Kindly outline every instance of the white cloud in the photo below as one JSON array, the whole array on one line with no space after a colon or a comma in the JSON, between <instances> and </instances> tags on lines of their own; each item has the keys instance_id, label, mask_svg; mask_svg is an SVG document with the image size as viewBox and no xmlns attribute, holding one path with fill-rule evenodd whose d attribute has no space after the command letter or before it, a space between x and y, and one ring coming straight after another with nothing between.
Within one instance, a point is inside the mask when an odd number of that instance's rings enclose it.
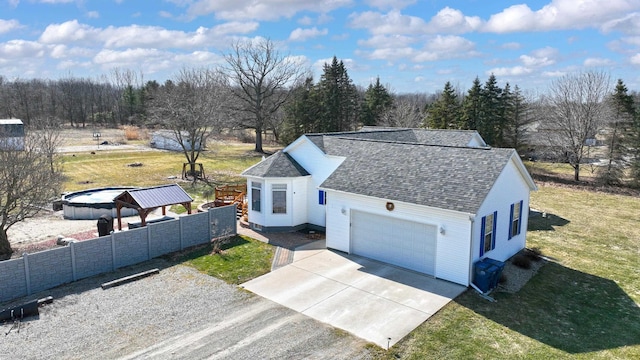
<instances>
[{"instance_id":1,"label":"white cloud","mask_svg":"<svg viewBox=\"0 0 640 360\"><path fill-rule=\"evenodd\" d=\"M439 11L431 20L428 25L430 33L464 33L476 30L482 25L482 20L478 17L473 17L465 16L461 11L447 7Z\"/></svg>"},{"instance_id":2,"label":"white cloud","mask_svg":"<svg viewBox=\"0 0 640 360\"><path fill-rule=\"evenodd\" d=\"M640 67L640 53L638 53L636 54L630 58L630 63L634 65L639 65Z\"/></svg>"},{"instance_id":3,"label":"white cloud","mask_svg":"<svg viewBox=\"0 0 640 360\"><path fill-rule=\"evenodd\" d=\"M134 25L119 27L96 28L80 23L75 19L61 24L53 24L48 26L40 37L40 41L46 44L81 44L86 46L100 44L108 48L130 48L141 47L189 49L217 44L225 44L225 35L252 32L258 28L259 24L255 22L244 23L240 22L232 22L219 25L209 29L201 27L192 32L187 32L167 29L155 26L144 26Z\"/></svg>"},{"instance_id":4,"label":"white cloud","mask_svg":"<svg viewBox=\"0 0 640 360\"><path fill-rule=\"evenodd\" d=\"M40 37L40 42L51 44L73 42L86 42L90 44L95 44L96 41L99 40L100 30L85 24L80 24L76 19L59 24L52 24L46 27L46 28Z\"/></svg>"},{"instance_id":5,"label":"white cloud","mask_svg":"<svg viewBox=\"0 0 640 360\"><path fill-rule=\"evenodd\" d=\"M545 77L561 77L566 75L568 73L564 71L546 71L541 74Z\"/></svg>"},{"instance_id":6,"label":"white cloud","mask_svg":"<svg viewBox=\"0 0 640 360\"><path fill-rule=\"evenodd\" d=\"M504 67L494 68L489 70L484 73L487 75L493 74L497 77L506 76L517 76L526 75L532 73L533 69L523 66L516 66L512 67Z\"/></svg>"},{"instance_id":7,"label":"white cloud","mask_svg":"<svg viewBox=\"0 0 640 360\"><path fill-rule=\"evenodd\" d=\"M386 14L382 14L377 12L366 12L358 14L351 14L349 17L351 26L355 28L362 28L366 29L373 34L422 34L428 32L427 23L421 18L413 16L404 15L395 10Z\"/></svg>"},{"instance_id":8,"label":"white cloud","mask_svg":"<svg viewBox=\"0 0 640 360\"><path fill-rule=\"evenodd\" d=\"M79 58L83 57L85 58L89 58L94 56L97 51L89 48L79 47L68 47L65 45L56 45L51 47L50 52L50 57L56 59L75 58Z\"/></svg>"},{"instance_id":9,"label":"white cloud","mask_svg":"<svg viewBox=\"0 0 640 360\"><path fill-rule=\"evenodd\" d=\"M564 29L579 29L587 27L598 27L630 12L638 9L637 0L607 0L606 5L599 0L552 0L550 3L535 11L525 4L520 4L511 6L498 13L491 16L485 26L483 31L502 33L524 31L540 31Z\"/></svg>"},{"instance_id":10,"label":"white cloud","mask_svg":"<svg viewBox=\"0 0 640 360\"><path fill-rule=\"evenodd\" d=\"M375 35L370 38L365 40L359 40L358 45L371 48L384 48L405 47L410 45L416 42L417 40L416 38L407 36L399 35Z\"/></svg>"},{"instance_id":11,"label":"white cloud","mask_svg":"<svg viewBox=\"0 0 640 360\"><path fill-rule=\"evenodd\" d=\"M401 9L413 4L418 0L368 0L364 2L366 2L369 6L374 7L381 9Z\"/></svg>"},{"instance_id":12,"label":"white cloud","mask_svg":"<svg viewBox=\"0 0 640 360\"><path fill-rule=\"evenodd\" d=\"M46 52L46 47L38 42L22 40L11 40L0 44L0 59L17 59L28 58L43 57Z\"/></svg>"},{"instance_id":13,"label":"white cloud","mask_svg":"<svg viewBox=\"0 0 640 360\"><path fill-rule=\"evenodd\" d=\"M588 58L584 60L583 65L586 67L600 67L613 65L614 63L615 62L610 59L600 58Z\"/></svg>"},{"instance_id":14,"label":"white cloud","mask_svg":"<svg viewBox=\"0 0 640 360\"><path fill-rule=\"evenodd\" d=\"M100 16L99 12L95 11L91 11L87 12L87 17L90 18L99 18Z\"/></svg>"},{"instance_id":15,"label":"white cloud","mask_svg":"<svg viewBox=\"0 0 640 360\"><path fill-rule=\"evenodd\" d=\"M298 28L292 31L289 37L289 41L305 41L309 39L321 36L324 36L328 34L328 29L324 29L320 30L315 27L307 29Z\"/></svg>"},{"instance_id":16,"label":"white cloud","mask_svg":"<svg viewBox=\"0 0 640 360\"><path fill-rule=\"evenodd\" d=\"M261 1L249 0L199 0L188 6L187 15L192 18L210 14L214 14L216 18L230 20L243 20L247 19L262 20L276 20L282 18L292 18L296 13L305 12L326 13L339 8L351 5L353 1L349 0L317 1L319 0L265 0Z\"/></svg>"},{"instance_id":17,"label":"white cloud","mask_svg":"<svg viewBox=\"0 0 640 360\"><path fill-rule=\"evenodd\" d=\"M6 20L0 19L0 34L7 33L21 27L20 23L16 20Z\"/></svg>"},{"instance_id":18,"label":"white cloud","mask_svg":"<svg viewBox=\"0 0 640 360\"><path fill-rule=\"evenodd\" d=\"M558 55L558 50L554 48L550 47L544 47L546 48L537 49L531 52L531 55L521 55L520 58L521 62L527 67L543 67L552 65L556 63L556 59Z\"/></svg>"},{"instance_id":19,"label":"white cloud","mask_svg":"<svg viewBox=\"0 0 640 360\"><path fill-rule=\"evenodd\" d=\"M298 20L298 23L301 25L305 26L309 26L313 24L313 19L310 17L308 16L304 16Z\"/></svg>"},{"instance_id":20,"label":"white cloud","mask_svg":"<svg viewBox=\"0 0 640 360\"><path fill-rule=\"evenodd\" d=\"M509 42L502 45L501 48L509 50L517 50L521 48L522 46L520 43L516 42Z\"/></svg>"},{"instance_id":21,"label":"white cloud","mask_svg":"<svg viewBox=\"0 0 640 360\"><path fill-rule=\"evenodd\" d=\"M618 31L626 34L633 35L640 35L640 12L634 12L627 15L621 18L612 20L607 22L602 26L602 30L606 33L614 31Z\"/></svg>"},{"instance_id":22,"label":"white cloud","mask_svg":"<svg viewBox=\"0 0 640 360\"><path fill-rule=\"evenodd\" d=\"M371 46L375 49L369 52L361 51L356 52L370 59L394 61L401 59L408 59L414 62L436 61L445 59L462 58L477 56L474 43L462 37L452 35L444 36L439 35L426 38L419 39L419 42L424 44L422 48L415 48L411 46L412 38L399 36L377 36L358 44Z\"/></svg>"}]
</instances>

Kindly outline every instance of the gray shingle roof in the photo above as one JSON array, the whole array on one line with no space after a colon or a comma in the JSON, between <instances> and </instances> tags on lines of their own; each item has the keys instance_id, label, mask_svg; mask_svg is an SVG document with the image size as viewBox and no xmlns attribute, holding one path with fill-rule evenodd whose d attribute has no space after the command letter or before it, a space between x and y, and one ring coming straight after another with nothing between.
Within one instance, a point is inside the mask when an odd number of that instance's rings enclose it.
<instances>
[{"instance_id":1,"label":"gray shingle roof","mask_svg":"<svg viewBox=\"0 0 640 360\"><path fill-rule=\"evenodd\" d=\"M423 145L425 144L388 142L371 140L359 140L325 135L323 142L325 152L330 155L344 156L346 160L319 187L380 198L470 213L476 213L501 172L515 152L511 149L479 148Z\"/></svg>"},{"instance_id":2,"label":"gray shingle roof","mask_svg":"<svg viewBox=\"0 0 640 360\"><path fill-rule=\"evenodd\" d=\"M128 190L117 196L115 200L121 199L128 202L131 200L141 208L148 209L177 204L189 203L194 200L177 184L168 184L170 185L165 185L147 188ZM128 199L129 196L132 199Z\"/></svg>"},{"instance_id":3,"label":"gray shingle roof","mask_svg":"<svg viewBox=\"0 0 640 360\"><path fill-rule=\"evenodd\" d=\"M310 175L307 171L288 154L281 151L279 151L252 167L244 171L242 175L261 177L297 177Z\"/></svg>"},{"instance_id":4,"label":"gray shingle roof","mask_svg":"<svg viewBox=\"0 0 640 360\"><path fill-rule=\"evenodd\" d=\"M444 130L422 129L398 128L387 128L365 127L361 130L352 132L340 132L320 134L306 134L307 138L324 151L324 139L327 137L340 137L356 139L366 139L413 143L448 146L466 147L477 134L476 130Z\"/></svg>"}]
</instances>

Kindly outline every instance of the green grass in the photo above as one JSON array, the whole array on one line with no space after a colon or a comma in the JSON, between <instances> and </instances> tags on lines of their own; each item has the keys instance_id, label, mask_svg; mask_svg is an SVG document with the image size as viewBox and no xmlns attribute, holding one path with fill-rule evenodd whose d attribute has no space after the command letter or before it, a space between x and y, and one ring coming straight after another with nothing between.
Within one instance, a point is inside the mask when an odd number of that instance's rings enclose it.
<instances>
[{"instance_id":1,"label":"green grass","mask_svg":"<svg viewBox=\"0 0 640 360\"><path fill-rule=\"evenodd\" d=\"M222 246L222 253L217 254L212 254L213 246L209 245L195 250L186 254L177 261L182 261L187 265L191 266L202 272L220 279L231 284L239 284L247 281L267 273L270 271L275 248L268 244L243 236L236 236L227 244Z\"/></svg>"},{"instance_id":2,"label":"green grass","mask_svg":"<svg viewBox=\"0 0 640 360\"><path fill-rule=\"evenodd\" d=\"M63 155L65 177L64 191L74 191L107 186L137 186L144 187L179 182L182 187L193 196L198 198L206 186L201 183L194 184L181 180L181 173L183 164L186 160L182 153L165 151L142 151L138 152L118 151L99 151L94 154L87 151L82 153L68 154ZM245 182L245 179L239 176L242 171L260 161L262 155L252 151L253 144L232 144L226 145L216 144L209 147L208 151L202 153L198 161L203 164L205 173L211 182L218 184ZM134 163L142 163L139 167L127 166Z\"/></svg>"},{"instance_id":3,"label":"green grass","mask_svg":"<svg viewBox=\"0 0 640 360\"><path fill-rule=\"evenodd\" d=\"M419 359L511 359L515 358L536 359L625 359L640 358L640 241L640 198L614 195L549 186L545 186L531 195L531 207L545 212L551 216L534 218L530 222L527 247L539 247L544 255L554 258L517 294L495 293L496 304L482 299L472 291L467 291L418 328L386 354L386 358Z\"/></svg>"}]
</instances>

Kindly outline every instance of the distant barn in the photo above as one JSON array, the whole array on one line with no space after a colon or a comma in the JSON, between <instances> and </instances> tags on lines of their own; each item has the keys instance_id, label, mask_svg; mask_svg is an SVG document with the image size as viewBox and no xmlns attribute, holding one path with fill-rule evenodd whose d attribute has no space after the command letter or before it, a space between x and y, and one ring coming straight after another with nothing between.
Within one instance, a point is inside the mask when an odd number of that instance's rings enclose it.
<instances>
[{"instance_id":1,"label":"distant barn","mask_svg":"<svg viewBox=\"0 0 640 360\"><path fill-rule=\"evenodd\" d=\"M178 151L183 151L183 149L176 137L176 135L173 131L165 130L161 130L153 133L152 135L151 146L155 148L167 150ZM188 134L186 133L182 135L186 150L189 151L193 147L188 138ZM199 150L201 148L201 144L197 143L195 149Z\"/></svg>"},{"instance_id":2,"label":"distant barn","mask_svg":"<svg viewBox=\"0 0 640 360\"><path fill-rule=\"evenodd\" d=\"M24 140L25 134L24 125L22 121L18 119L0 119L0 150L24 150L25 143Z\"/></svg>"}]
</instances>

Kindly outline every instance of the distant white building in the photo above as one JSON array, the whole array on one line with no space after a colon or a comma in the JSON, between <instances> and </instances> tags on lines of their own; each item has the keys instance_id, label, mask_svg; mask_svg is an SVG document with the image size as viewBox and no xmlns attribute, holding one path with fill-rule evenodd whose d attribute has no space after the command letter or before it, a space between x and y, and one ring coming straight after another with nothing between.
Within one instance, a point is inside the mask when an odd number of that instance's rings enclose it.
<instances>
[{"instance_id":1,"label":"distant white building","mask_svg":"<svg viewBox=\"0 0 640 360\"><path fill-rule=\"evenodd\" d=\"M0 150L24 150L25 143L24 141L25 133L24 129L24 125L22 121L18 119L0 119Z\"/></svg>"},{"instance_id":2,"label":"distant white building","mask_svg":"<svg viewBox=\"0 0 640 360\"><path fill-rule=\"evenodd\" d=\"M178 140L174 132L169 130L160 130L152 133L152 139L150 145L155 148L174 151L182 151L183 149ZM188 139L185 139L189 136L185 133L183 137L186 149L187 150L192 150L192 145ZM197 143L195 149L201 149L201 144Z\"/></svg>"}]
</instances>

